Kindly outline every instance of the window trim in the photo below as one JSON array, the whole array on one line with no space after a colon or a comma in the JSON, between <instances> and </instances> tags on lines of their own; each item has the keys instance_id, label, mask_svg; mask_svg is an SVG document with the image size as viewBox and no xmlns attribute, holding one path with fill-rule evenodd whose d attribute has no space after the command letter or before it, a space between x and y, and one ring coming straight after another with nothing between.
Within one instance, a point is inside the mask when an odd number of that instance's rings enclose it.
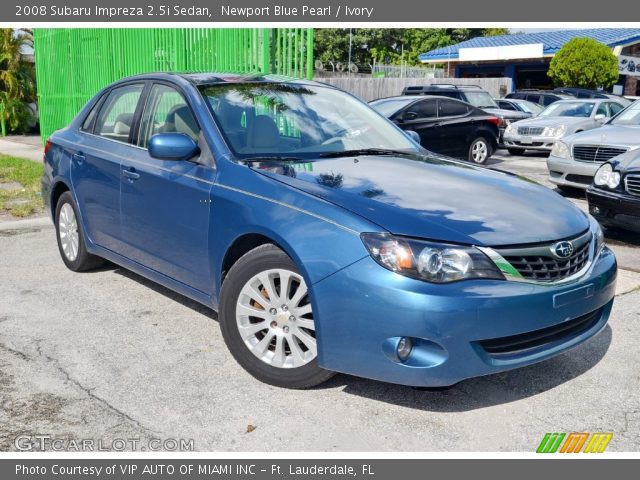
<instances>
[{"instance_id":1,"label":"window trim","mask_svg":"<svg viewBox=\"0 0 640 480\"><path fill-rule=\"evenodd\" d=\"M100 102L99 109L96 116L92 122L91 132L83 130L83 132L94 136L100 138L118 143L124 145L136 146L132 141L134 134L134 126L136 121L136 117L141 106L142 101L146 96L146 90L148 86L148 81L133 80L131 81L114 85L105 92L104 93L99 101ZM106 101L114 90L115 90L134 85L140 85L143 87L137 102L132 123L127 141L125 142L97 134L95 130L97 121L101 114L105 106Z\"/></svg>"},{"instance_id":2,"label":"window trim","mask_svg":"<svg viewBox=\"0 0 640 480\"><path fill-rule=\"evenodd\" d=\"M144 100L144 104L140 112L140 116L134 124L136 128L135 137L135 146L146 151L149 148L138 145L141 137L142 119L146 111L149 99L151 96L151 92L154 86L161 85L171 88L178 92L184 100L199 130L199 137L197 143L202 151L201 139L203 135L203 129L187 96L183 88L180 86L171 82L160 80L152 80L148 82L148 90L146 93Z\"/></svg>"}]
</instances>

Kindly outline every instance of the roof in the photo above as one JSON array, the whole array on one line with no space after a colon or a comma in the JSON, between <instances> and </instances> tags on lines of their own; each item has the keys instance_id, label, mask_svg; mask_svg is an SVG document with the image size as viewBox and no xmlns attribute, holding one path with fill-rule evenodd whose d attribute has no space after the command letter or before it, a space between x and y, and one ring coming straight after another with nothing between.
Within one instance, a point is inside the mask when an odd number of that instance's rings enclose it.
<instances>
[{"instance_id":1,"label":"roof","mask_svg":"<svg viewBox=\"0 0 640 480\"><path fill-rule=\"evenodd\" d=\"M453 45L436 49L419 55L419 59L423 62L443 60L455 60L459 58L459 49L464 48L501 47L524 45L543 44L543 55L554 55L566 43L573 38L590 37L610 47L622 46L640 42L640 29L626 28L597 28L595 29L584 29L514 34L486 37L478 37Z\"/></svg>"},{"instance_id":2,"label":"roof","mask_svg":"<svg viewBox=\"0 0 640 480\"><path fill-rule=\"evenodd\" d=\"M133 79L148 80L169 80L179 78L195 85L202 85L232 83L289 83L310 84L325 85L317 82L286 76L256 73L239 73L217 72L190 73L178 72L148 72L130 76L119 80L116 83L129 81Z\"/></svg>"}]
</instances>

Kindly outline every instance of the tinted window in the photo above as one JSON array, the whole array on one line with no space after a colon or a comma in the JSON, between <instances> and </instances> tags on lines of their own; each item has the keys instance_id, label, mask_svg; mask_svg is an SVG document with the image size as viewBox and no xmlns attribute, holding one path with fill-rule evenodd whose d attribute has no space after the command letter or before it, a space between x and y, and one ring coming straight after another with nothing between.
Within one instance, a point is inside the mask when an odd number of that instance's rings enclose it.
<instances>
[{"instance_id":1,"label":"tinted window","mask_svg":"<svg viewBox=\"0 0 640 480\"><path fill-rule=\"evenodd\" d=\"M466 115L468 112L468 107L466 104L449 100L439 100L439 116L442 117L457 116Z\"/></svg>"},{"instance_id":2,"label":"tinted window","mask_svg":"<svg viewBox=\"0 0 640 480\"><path fill-rule=\"evenodd\" d=\"M517 110L515 106L511 103L506 101L498 100L497 102L499 107L502 109L510 110L514 111Z\"/></svg>"},{"instance_id":3,"label":"tinted window","mask_svg":"<svg viewBox=\"0 0 640 480\"><path fill-rule=\"evenodd\" d=\"M609 105L611 113L611 116L613 116L620 112L620 111L624 109L624 107L623 106L619 104L614 102L615 103L610 103Z\"/></svg>"},{"instance_id":4,"label":"tinted window","mask_svg":"<svg viewBox=\"0 0 640 480\"><path fill-rule=\"evenodd\" d=\"M543 95L542 97L541 95L542 104L546 106L547 105L549 105L557 101L559 99L555 97L548 95Z\"/></svg>"},{"instance_id":5,"label":"tinted window","mask_svg":"<svg viewBox=\"0 0 640 480\"><path fill-rule=\"evenodd\" d=\"M99 99L86 117L81 127L81 130L89 132L93 131L92 130L92 124L97 114L99 107L100 103Z\"/></svg>"},{"instance_id":6,"label":"tinted window","mask_svg":"<svg viewBox=\"0 0 640 480\"><path fill-rule=\"evenodd\" d=\"M496 108L497 106L493 98L488 92L482 91L465 91L465 98L461 98L472 105L479 108Z\"/></svg>"},{"instance_id":7,"label":"tinted window","mask_svg":"<svg viewBox=\"0 0 640 480\"><path fill-rule=\"evenodd\" d=\"M412 112L417 114L417 118L435 118L437 115L436 99L430 99L417 102L409 107L406 112Z\"/></svg>"},{"instance_id":8,"label":"tinted window","mask_svg":"<svg viewBox=\"0 0 640 480\"><path fill-rule=\"evenodd\" d=\"M529 94L526 96L526 100L527 100L534 103L541 104L542 104L541 100L540 95L536 94Z\"/></svg>"},{"instance_id":9,"label":"tinted window","mask_svg":"<svg viewBox=\"0 0 640 480\"><path fill-rule=\"evenodd\" d=\"M113 89L109 94L100 111L94 131L98 135L115 140L125 142L129 142L129 136L132 126L136 107L143 89L143 84L134 84Z\"/></svg>"},{"instance_id":10,"label":"tinted window","mask_svg":"<svg viewBox=\"0 0 640 480\"><path fill-rule=\"evenodd\" d=\"M183 133L187 135L197 142L199 137L200 130L190 109L181 93L172 87L165 85L157 84L152 87L146 104L141 125L139 145L146 148L149 140L152 136L161 133Z\"/></svg>"},{"instance_id":11,"label":"tinted window","mask_svg":"<svg viewBox=\"0 0 640 480\"><path fill-rule=\"evenodd\" d=\"M597 110L595 114L598 115L603 115L606 117L610 116L609 115L607 108L607 104L604 102L599 104Z\"/></svg>"}]
</instances>

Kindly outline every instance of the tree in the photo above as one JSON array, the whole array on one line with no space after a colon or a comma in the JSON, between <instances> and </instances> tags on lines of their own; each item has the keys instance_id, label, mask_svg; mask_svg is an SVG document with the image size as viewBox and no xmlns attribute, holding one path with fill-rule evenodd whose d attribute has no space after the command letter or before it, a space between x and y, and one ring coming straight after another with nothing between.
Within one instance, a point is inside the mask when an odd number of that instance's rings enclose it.
<instances>
[{"instance_id":1,"label":"tree","mask_svg":"<svg viewBox=\"0 0 640 480\"><path fill-rule=\"evenodd\" d=\"M454 44L480 36L490 36L507 34L509 30L501 28L479 29L460 28L456 29L425 29L411 28L407 29L393 28L365 28L361 29L351 29L351 61L358 65L367 65L375 61L379 63L396 64L404 63L410 65L420 64L419 55L428 51ZM349 37L350 29L326 28L321 28L314 31L314 57L326 64L330 62L347 64L349 56Z\"/></svg>"},{"instance_id":2,"label":"tree","mask_svg":"<svg viewBox=\"0 0 640 480\"><path fill-rule=\"evenodd\" d=\"M11 28L0 29L0 115L13 131L25 131L31 116L31 111L26 104L35 101L35 74L32 66L23 60L22 51L27 46L32 46L32 36L26 32L16 32Z\"/></svg>"},{"instance_id":3,"label":"tree","mask_svg":"<svg viewBox=\"0 0 640 480\"><path fill-rule=\"evenodd\" d=\"M548 76L556 86L590 88L609 88L619 79L618 64L617 59L609 47L591 38L574 38L568 42L559 50L551 61Z\"/></svg>"}]
</instances>

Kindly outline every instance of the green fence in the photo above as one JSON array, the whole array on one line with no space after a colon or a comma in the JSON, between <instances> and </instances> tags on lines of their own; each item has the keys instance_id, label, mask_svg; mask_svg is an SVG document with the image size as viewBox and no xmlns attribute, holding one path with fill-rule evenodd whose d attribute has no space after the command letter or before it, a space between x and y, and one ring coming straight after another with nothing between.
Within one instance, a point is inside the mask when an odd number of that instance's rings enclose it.
<instances>
[{"instance_id":1,"label":"green fence","mask_svg":"<svg viewBox=\"0 0 640 480\"><path fill-rule=\"evenodd\" d=\"M41 133L43 140L56 130L66 125L92 96L109 83L126 76L153 71L204 72L271 73L301 78L313 76L313 30L294 28L270 29L81 29L34 29L34 39Z\"/></svg>"}]
</instances>

